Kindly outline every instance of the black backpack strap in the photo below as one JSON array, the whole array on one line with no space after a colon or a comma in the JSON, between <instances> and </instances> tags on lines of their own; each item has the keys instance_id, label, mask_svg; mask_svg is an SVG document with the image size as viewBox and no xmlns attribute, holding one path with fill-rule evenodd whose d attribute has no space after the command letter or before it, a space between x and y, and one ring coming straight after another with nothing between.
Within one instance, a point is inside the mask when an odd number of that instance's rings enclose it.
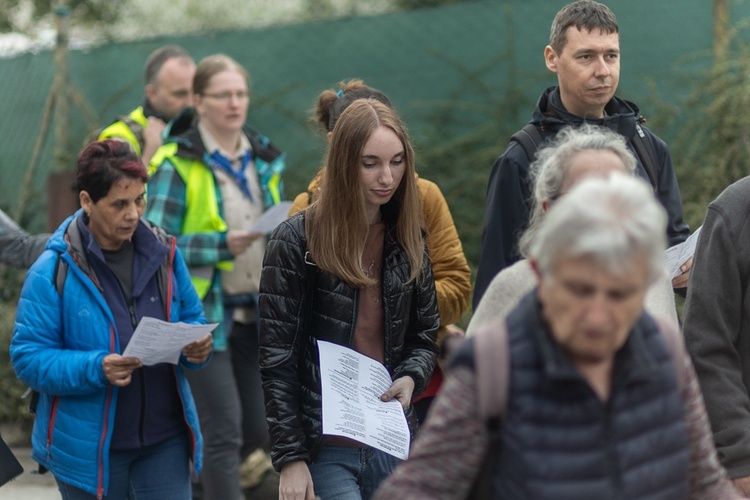
<instances>
[{"instance_id":1,"label":"black backpack strap","mask_svg":"<svg viewBox=\"0 0 750 500\"><path fill-rule=\"evenodd\" d=\"M56 289L62 300L63 293L63 289L67 274L68 270L68 266L67 262L63 259L61 255L59 255L56 263L54 275L55 275L55 283Z\"/></svg>"},{"instance_id":2,"label":"black backpack strap","mask_svg":"<svg viewBox=\"0 0 750 500\"><path fill-rule=\"evenodd\" d=\"M520 130L511 136L511 140L519 143L524 150L529 161L533 161L536 155L536 152L544 141L544 140L537 126L532 123L528 123Z\"/></svg>"},{"instance_id":3,"label":"black backpack strap","mask_svg":"<svg viewBox=\"0 0 750 500\"><path fill-rule=\"evenodd\" d=\"M656 155L651 142L646 136L644 131L640 124L636 122L636 134L632 137L631 141L641 162L645 169L650 182L654 190L657 191L658 187L657 164Z\"/></svg>"}]
</instances>

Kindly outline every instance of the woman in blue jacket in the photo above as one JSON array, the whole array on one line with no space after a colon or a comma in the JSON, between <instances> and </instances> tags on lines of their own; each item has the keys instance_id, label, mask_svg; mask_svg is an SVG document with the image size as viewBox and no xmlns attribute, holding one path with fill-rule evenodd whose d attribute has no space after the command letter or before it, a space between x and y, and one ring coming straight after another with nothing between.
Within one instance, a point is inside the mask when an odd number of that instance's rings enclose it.
<instances>
[{"instance_id":1,"label":"woman in blue jacket","mask_svg":"<svg viewBox=\"0 0 750 500\"><path fill-rule=\"evenodd\" d=\"M121 356L140 320L146 316L172 322L205 323L205 316L174 239L140 218L145 205L146 169L127 144L114 139L90 143L77 159L77 180L81 209L57 229L44 252L29 271L20 298L10 353L17 376L40 394L32 437L32 457L55 476L63 499L105 498L112 499L190 499L190 459L196 474L200 471L202 441L193 399L181 367L198 368L209 360L213 344L210 335L183 348L179 366L163 363L144 367L138 359Z\"/></svg>"}]
</instances>

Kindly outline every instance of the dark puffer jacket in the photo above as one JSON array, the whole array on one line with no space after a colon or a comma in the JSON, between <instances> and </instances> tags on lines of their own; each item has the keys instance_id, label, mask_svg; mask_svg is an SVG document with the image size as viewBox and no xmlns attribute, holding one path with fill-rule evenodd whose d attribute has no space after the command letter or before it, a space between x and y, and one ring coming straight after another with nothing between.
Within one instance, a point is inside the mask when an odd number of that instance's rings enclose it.
<instances>
[{"instance_id":1,"label":"dark puffer jacket","mask_svg":"<svg viewBox=\"0 0 750 500\"><path fill-rule=\"evenodd\" d=\"M617 352L613 369L611 393L606 403L602 402L579 371L572 365L562 348L553 341L541 315L541 305L535 292L527 295L507 319L511 356L511 383L508 415L502 430L502 447L496 464L495 489L498 498L619 499L684 499L689 497L689 450L684 412L672 358L653 319L645 313L636 321L624 346Z\"/></svg>"},{"instance_id":2,"label":"dark puffer jacket","mask_svg":"<svg viewBox=\"0 0 750 500\"><path fill-rule=\"evenodd\" d=\"M275 468L279 471L285 463L302 460L308 463L314 460L321 441L321 392L316 339L351 347L353 343L359 295L359 291L331 275L306 262L306 242L303 211L282 223L274 232L268 242L260 284L260 365L272 446L271 454ZM437 349L435 342L439 322L434 282L430 268L429 258L425 255L419 280L408 282L410 268L406 254L394 238L394 232L387 228L384 246L382 284L385 321L385 365L393 379L408 375L415 380L414 398L424 390L436 363ZM413 435L416 423L410 407L407 413Z\"/></svg>"}]
</instances>

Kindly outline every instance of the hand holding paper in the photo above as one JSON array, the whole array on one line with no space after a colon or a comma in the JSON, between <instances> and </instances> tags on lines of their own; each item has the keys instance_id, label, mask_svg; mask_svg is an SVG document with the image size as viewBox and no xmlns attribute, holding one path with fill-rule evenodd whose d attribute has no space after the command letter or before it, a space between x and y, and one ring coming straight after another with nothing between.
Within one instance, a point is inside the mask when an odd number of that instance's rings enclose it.
<instances>
[{"instance_id":1,"label":"hand holding paper","mask_svg":"<svg viewBox=\"0 0 750 500\"><path fill-rule=\"evenodd\" d=\"M402 377L392 382L389 373L382 364L351 349L330 342L318 341L322 395L322 422L323 434L343 436L378 449L403 460L409 455L410 433L402 404L406 399L410 400L414 385L412 377ZM388 397L389 401L382 401L382 397Z\"/></svg>"},{"instance_id":2,"label":"hand holding paper","mask_svg":"<svg viewBox=\"0 0 750 500\"><path fill-rule=\"evenodd\" d=\"M190 345L190 350L195 360L200 358L211 341L204 338L219 324L196 325L181 323L171 323L149 317L143 317L137 327L123 353L122 357L138 358L142 364L148 366L163 362L177 364L183 349Z\"/></svg>"},{"instance_id":3,"label":"hand holding paper","mask_svg":"<svg viewBox=\"0 0 750 500\"><path fill-rule=\"evenodd\" d=\"M140 368L142 364L139 359L130 357L124 357L118 354L108 354L102 361L102 366L106 379L113 385L123 387L129 385L132 380L132 373L135 369Z\"/></svg>"},{"instance_id":4,"label":"hand holding paper","mask_svg":"<svg viewBox=\"0 0 750 500\"><path fill-rule=\"evenodd\" d=\"M395 399L400 402L401 406L405 410L410 404L415 385L414 380L408 376L404 376L394 380L389 389L382 395L380 399L385 402Z\"/></svg>"},{"instance_id":5,"label":"hand holding paper","mask_svg":"<svg viewBox=\"0 0 750 500\"><path fill-rule=\"evenodd\" d=\"M206 361L212 352L213 336L209 333L202 338L188 345L183 349L182 354L186 357L188 362L200 364Z\"/></svg>"},{"instance_id":6,"label":"hand holding paper","mask_svg":"<svg viewBox=\"0 0 750 500\"><path fill-rule=\"evenodd\" d=\"M669 248L665 251L667 271L671 280L683 273L679 268L688 261L694 254L701 228L701 226L688 237L686 241L682 243Z\"/></svg>"}]
</instances>

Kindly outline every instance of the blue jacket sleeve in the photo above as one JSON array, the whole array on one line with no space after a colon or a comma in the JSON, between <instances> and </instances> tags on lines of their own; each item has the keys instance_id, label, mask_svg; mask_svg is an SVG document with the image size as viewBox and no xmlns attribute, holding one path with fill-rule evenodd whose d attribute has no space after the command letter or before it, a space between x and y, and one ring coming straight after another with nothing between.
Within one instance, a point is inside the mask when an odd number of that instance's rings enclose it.
<instances>
[{"instance_id":1,"label":"blue jacket sleeve","mask_svg":"<svg viewBox=\"0 0 750 500\"><path fill-rule=\"evenodd\" d=\"M77 349L69 344L65 344L62 323L61 299L54 282L54 274L58 255L49 249L40 258L28 272L20 297L10 350L11 361L19 379L36 391L52 395L66 396L71 395L85 395L100 390L108 384L102 366L102 360L109 352L98 349L91 350Z\"/></svg>"},{"instance_id":2,"label":"blue jacket sleeve","mask_svg":"<svg viewBox=\"0 0 750 500\"><path fill-rule=\"evenodd\" d=\"M519 260L518 241L529 220L531 191L529 175L529 162L521 146L513 141L493 165L489 180L486 197L481 253L475 284L473 298L473 305L475 309L490 283L497 273Z\"/></svg>"}]
</instances>

